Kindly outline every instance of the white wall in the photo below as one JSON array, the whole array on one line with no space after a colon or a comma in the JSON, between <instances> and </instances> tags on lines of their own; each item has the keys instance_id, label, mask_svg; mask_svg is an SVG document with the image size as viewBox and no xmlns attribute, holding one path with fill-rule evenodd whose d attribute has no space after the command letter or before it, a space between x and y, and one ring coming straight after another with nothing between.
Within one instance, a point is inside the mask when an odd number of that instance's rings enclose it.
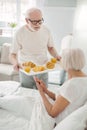
<instances>
[{"instance_id":1,"label":"white wall","mask_svg":"<svg viewBox=\"0 0 87 130\"><path fill-rule=\"evenodd\" d=\"M73 32L73 23L75 11L75 7L44 7L43 9L44 19L46 24L51 31L54 39L54 43L55 42L58 49L59 50L60 50L60 46L61 40L63 37L69 33Z\"/></svg>"},{"instance_id":2,"label":"white wall","mask_svg":"<svg viewBox=\"0 0 87 130\"><path fill-rule=\"evenodd\" d=\"M56 6L59 7L57 6L68 7L75 7L77 3L77 0L41 0L44 1L44 5L47 6ZM37 0L37 1L38 1L39 0Z\"/></svg>"},{"instance_id":3,"label":"white wall","mask_svg":"<svg viewBox=\"0 0 87 130\"><path fill-rule=\"evenodd\" d=\"M74 47L77 48L75 47L83 49L86 59L86 65L84 69L84 70L87 74L87 0L78 0L78 5L77 6L75 19L74 32L74 38L73 47Z\"/></svg>"}]
</instances>

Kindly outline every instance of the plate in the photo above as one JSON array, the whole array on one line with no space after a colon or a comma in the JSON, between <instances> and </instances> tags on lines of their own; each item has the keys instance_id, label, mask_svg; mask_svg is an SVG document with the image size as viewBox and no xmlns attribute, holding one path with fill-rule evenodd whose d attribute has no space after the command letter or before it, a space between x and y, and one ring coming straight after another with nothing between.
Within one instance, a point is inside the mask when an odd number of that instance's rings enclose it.
<instances>
[{"instance_id":1,"label":"plate","mask_svg":"<svg viewBox=\"0 0 87 130\"><path fill-rule=\"evenodd\" d=\"M55 66L55 68L51 69L47 69L43 71L36 72L35 73L32 69L29 73L27 72L22 69L18 70L21 72L29 76L32 76L45 73L49 73L48 72L60 70L61 67L60 66L58 62Z\"/></svg>"}]
</instances>

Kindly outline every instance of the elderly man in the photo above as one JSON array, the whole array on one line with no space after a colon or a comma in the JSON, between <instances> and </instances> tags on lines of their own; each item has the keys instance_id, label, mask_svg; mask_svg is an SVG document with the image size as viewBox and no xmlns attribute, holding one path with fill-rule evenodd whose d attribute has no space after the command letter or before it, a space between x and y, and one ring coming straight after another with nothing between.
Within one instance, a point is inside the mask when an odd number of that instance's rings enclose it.
<instances>
[{"instance_id":1,"label":"elderly man","mask_svg":"<svg viewBox=\"0 0 87 130\"><path fill-rule=\"evenodd\" d=\"M45 63L46 63L47 59L48 61L47 51L49 51L51 55L59 60L60 58L60 57L54 47L53 39L52 38L50 32L43 24L44 21L41 10L36 8L32 8L28 10L27 11L25 17L26 23L27 24L23 26L17 31L15 36L13 42L11 50L10 58L12 65L13 63L14 69L18 71L21 67L21 63L28 61L32 61L37 64L41 65ZM31 76L27 76L21 72L20 73L20 79L22 86L27 87L33 88L35 87L35 83L33 77ZM39 78L43 80L47 85L48 81L48 74L46 73L44 74L38 75Z\"/></svg>"}]
</instances>

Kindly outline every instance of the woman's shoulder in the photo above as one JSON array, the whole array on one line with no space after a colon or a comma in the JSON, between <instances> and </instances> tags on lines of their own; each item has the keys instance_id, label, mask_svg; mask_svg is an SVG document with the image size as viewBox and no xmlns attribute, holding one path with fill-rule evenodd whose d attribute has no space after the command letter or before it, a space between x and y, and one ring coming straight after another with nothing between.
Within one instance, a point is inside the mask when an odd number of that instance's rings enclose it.
<instances>
[{"instance_id":1,"label":"woman's shoulder","mask_svg":"<svg viewBox=\"0 0 87 130\"><path fill-rule=\"evenodd\" d=\"M77 77L70 79L70 82L76 82L74 83L79 82L81 83L82 82L86 82L87 84L87 76L83 77Z\"/></svg>"},{"instance_id":2,"label":"woman's shoulder","mask_svg":"<svg viewBox=\"0 0 87 130\"><path fill-rule=\"evenodd\" d=\"M77 87L80 85L81 87L82 84L87 85L87 77L76 77L71 79L70 79L65 82L65 83L61 86L65 88L66 87L70 87L70 88L74 86L78 86Z\"/></svg>"},{"instance_id":3,"label":"woman's shoulder","mask_svg":"<svg viewBox=\"0 0 87 130\"><path fill-rule=\"evenodd\" d=\"M74 81L74 79L68 79L67 82L66 80L62 86L66 86L72 84Z\"/></svg>"}]
</instances>

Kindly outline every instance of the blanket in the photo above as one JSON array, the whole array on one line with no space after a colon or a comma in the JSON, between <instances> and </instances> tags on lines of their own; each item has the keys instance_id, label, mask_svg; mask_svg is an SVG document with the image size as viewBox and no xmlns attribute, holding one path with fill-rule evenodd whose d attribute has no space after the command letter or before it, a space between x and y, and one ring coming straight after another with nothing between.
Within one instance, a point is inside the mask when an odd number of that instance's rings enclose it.
<instances>
[{"instance_id":1,"label":"blanket","mask_svg":"<svg viewBox=\"0 0 87 130\"><path fill-rule=\"evenodd\" d=\"M9 109L5 109L5 106L0 105L0 130L28 130L29 128L29 121L24 118L20 117L22 116L17 116L10 111L7 110ZM20 83L15 81L0 81L0 101L1 101L0 103L2 104L2 100L4 100L3 104L4 103L5 103L6 100L8 100L8 98L6 99L6 97L9 97L12 95L13 95L18 91L20 87ZM8 103L10 101L6 102L9 104L7 105L11 105Z\"/></svg>"},{"instance_id":2,"label":"blanket","mask_svg":"<svg viewBox=\"0 0 87 130\"><path fill-rule=\"evenodd\" d=\"M21 119L21 122L24 122L26 119L28 123L29 124L27 129L25 130L52 130L54 125L55 120L51 117L50 117L46 111L46 110L41 99L39 98L38 100L38 98L34 100L33 98L33 100L31 99L28 97L18 96L10 95L12 96L8 96L2 97L0 99L0 106L2 110L6 110L11 114L13 114L16 118L16 120L19 120L19 123ZM10 121L11 128L10 128L11 130L12 126L13 121L14 117L12 117L12 121L10 118ZM4 126L6 129L7 130L6 125ZM34 102L32 104L31 100ZM1 124L3 122L0 122L0 126ZM18 121L17 124L18 126ZM9 122L9 119L8 120ZM8 128L8 125L7 126Z\"/></svg>"},{"instance_id":3,"label":"blanket","mask_svg":"<svg viewBox=\"0 0 87 130\"><path fill-rule=\"evenodd\" d=\"M18 117L13 114L10 112L3 109L0 109L0 130L29 130L29 121L21 117Z\"/></svg>"},{"instance_id":4,"label":"blanket","mask_svg":"<svg viewBox=\"0 0 87 130\"><path fill-rule=\"evenodd\" d=\"M47 112L43 104L42 100L37 100L34 106L31 118L29 128L29 130L53 130L55 122L54 118L50 117Z\"/></svg>"},{"instance_id":5,"label":"blanket","mask_svg":"<svg viewBox=\"0 0 87 130\"><path fill-rule=\"evenodd\" d=\"M10 95L17 91L19 89L20 85L20 83L15 81L0 81L0 97L7 96L5 95Z\"/></svg>"},{"instance_id":6,"label":"blanket","mask_svg":"<svg viewBox=\"0 0 87 130\"><path fill-rule=\"evenodd\" d=\"M41 98L38 91L36 90L29 89L20 87L11 92L9 88L9 94L4 93L6 94L5 95L0 97L0 130L52 130L54 125L55 120L51 117L48 114L44 106Z\"/></svg>"}]
</instances>

